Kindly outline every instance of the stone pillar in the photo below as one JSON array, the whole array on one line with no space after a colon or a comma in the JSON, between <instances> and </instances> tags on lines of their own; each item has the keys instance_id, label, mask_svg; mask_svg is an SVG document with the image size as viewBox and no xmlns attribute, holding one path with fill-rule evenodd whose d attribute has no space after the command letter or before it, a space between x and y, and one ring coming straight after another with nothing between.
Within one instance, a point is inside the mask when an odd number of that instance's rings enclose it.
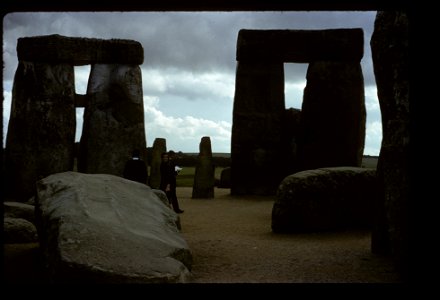
<instances>
[{"instance_id":1,"label":"stone pillar","mask_svg":"<svg viewBox=\"0 0 440 300\"><path fill-rule=\"evenodd\" d=\"M379 103L381 108L383 136L377 171L378 179L382 187L382 195L377 203L376 223L372 235L372 253L392 254L399 270L406 274L408 266L409 232L408 224L409 218L410 170L409 160L410 150L410 114L409 79L408 19L406 13L391 11L377 12L374 31L370 42L375 76L377 85Z\"/></svg>"},{"instance_id":2,"label":"stone pillar","mask_svg":"<svg viewBox=\"0 0 440 300\"><path fill-rule=\"evenodd\" d=\"M210 137L204 136L206 137L202 137L199 147L199 151L198 160L195 171L194 181L192 193L192 198L214 198L215 169L213 161Z\"/></svg>"},{"instance_id":3,"label":"stone pillar","mask_svg":"<svg viewBox=\"0 0 440 300\"><path fill-rule=\"evenodd\" d=\"M78 168L80 172L89 173L101 173L122 176L125 164L134 149L139 149L143 160L147 162L146 153L146 141L144 123L144 113L142 93L142 80L139 65L109 64L94 64L91 68L87 91L87 102L84 113L84 122L82 135L80 143L80 154L78 160Z\"/></svg>"},{"instance_id":4,"label":"stone pillar","mask_svg":"<svg viewBox=\"0 0 440 300\"><path fill-rule=\"evenodd\" d=\"M285 110L284 118L283 133L284 138L286 142L286 152L287 154L284 161L287 167L287 175L295 173L299 170L298 151L298 138L301 131L301 110L293 108L290 108Z\"/></svg>"},{"instance_id":5,"label":"stone pillar","mask_svg":"<svg viewBox=\"0 0 440 300\"><path fill-rule=\"evenodd\" d=\"M4 177L9 196L19 201L25 201L35 193L35 181L51 174L73 170L75 129L76 122L74 98L75 94L74 83L74 70L71 64L41 63L25 61L20 60L15 74L13 90L11 112L6 143L5 164L6 173Z\"/></svg>"},{"instance_id":6,"label":"stone pillar","mask_svg":"<svg viewBox=\"0 0 440 300\"><path fill-rule=\"evenodd\" d=\"M152 149L152 159L150 163L150 171L149 186L154 189L159 189L160 185L161 177L160 169L161 161L161 154L167 151L166 143L166 139L162 138L156 138L154 141Z\"/></svg>"},{"instance_id":7,"label":"stone pillar","mask_svg":"<svg viewBox=\"0 0 440 300\"><path fill-rule=\"evenodd\" d=\"M321 61L310 63L307 72L307 84L305 89L301 113L301 132L299 138L299 148L298 159L301 170L313 169L325 167L347 166L360 167L362 160L364 146L366 114L364 95L364 85L361 67L359 62L340 62Z\"/></svg>"},{"instance_id":8,"label":"stone pillar","mask_svg":"<svg viewBox=\"0 0 440 300\"><path fill-rule=\"evenodd\" d=\"M236 195L245 194L273 194L285 174L283 160L284 153L286 148L282 136L283 121L285 112L284 93L284 68L283 63L246 62L238 61L236 73L236 85L233 112L233 119L231 143L231 193Z\"/></svg>"}]
</instances>

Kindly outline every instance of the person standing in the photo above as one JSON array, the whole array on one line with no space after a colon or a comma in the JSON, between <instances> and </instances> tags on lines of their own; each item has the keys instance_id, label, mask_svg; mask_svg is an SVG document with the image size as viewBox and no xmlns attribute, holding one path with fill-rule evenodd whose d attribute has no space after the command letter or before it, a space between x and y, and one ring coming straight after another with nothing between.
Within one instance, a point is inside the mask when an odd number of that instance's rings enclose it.
<instances>
[{"instance_id":1,"label":"person standing","mask_svg":"<svg viewBox=\"0 0 440 300\"><path fill-rule=\"evenodd\" d=\"M132 154L132 158L126 162L125 169L124 167L123 177L127 179L145 184L147 184L148 172L146 163L140 157L140 152L138 149L134 149Z\"/></svg>"},{"instance_id":2,"label":"person standing","mask_svg":"<svg viewBox=\"0 0 440 300\"><path fill-rule=\"evenodd\" d=\"M173 208L176 213L183 213L184 211L180 209L177 197L176 190L176 178L177 174L176 167L173 160L174 158L174 151L169 151L168 153L164 152L161 156L161 161L160 170L161 176L160 189L166 193L167 197Z\"/></svg>"}]
</instances>

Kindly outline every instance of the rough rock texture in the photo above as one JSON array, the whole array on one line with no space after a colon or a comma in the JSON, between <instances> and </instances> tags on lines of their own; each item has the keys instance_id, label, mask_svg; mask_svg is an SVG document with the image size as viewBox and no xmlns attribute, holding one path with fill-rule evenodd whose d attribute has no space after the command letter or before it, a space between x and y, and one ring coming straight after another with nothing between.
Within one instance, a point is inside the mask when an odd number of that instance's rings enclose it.
<instances>
[{"instance_id":1,"label":"rough rock texture","mask_svg":"<svg viewBox=\"0 0 440 300\"><path fill-rule=\"evenodd\" d=\"M375 169L370 169L350 167L334 167L303 171L288 176L280 184L272 211L272 231L278 233L320 231L340 229L348 229L356 227L370 228L373 220L373 214L372 207L378 192Z\"/></svg>"},{"instance_id":2,"label":"rough rock texture","mask_svg":"<svg viewBox=\"0 0 440 300\"><path fill-rule=\"evenodd\" d=\"M192 261L192 256L187 244L176 227L177 215L159 199L148 186L112 175L83 174L74 172L66 172L52 175L39 181L37 185L36 210L37 224L42 252L49 278L55 282L122 283L183 282L189 280Z\"/></svg>"},{"instance_id":3,"label":"rough rock texture","mask_svg":"<svg viewBox=\"0 0 440 300\"><path fill-rule=\"evenodd\" d=\"M304 96L301 113L301 129L298 148L298 159L301 170L315 169L324 167L345 166L361 167L364 146L366 115L364 93L364 85L361 67L359 62L350 63L344 62L314 62L309 65L307 73L307 84L304 91Z\"/></svg>"},{"instance_id":4,"label":"rough rock texture","mask_svg":"<svg viewBox=\"0 0 440 300\"><path fill-rule=\"evenodd\" d=\"M7 193L11 198L24 203L35 193L35 181L51 174L66 171L73 169L74 155L74 144L76 120L74 98L75 92L73 66L66 64L49 64L20 61L17 68L13 84L11 113L6 141L5 160L5 174Z\"/></svg>"},{"instance_id":5,"label":"rough rock texture","mask_svg":"<svg viewBox=\"0 0 440 300\"><path fill-rule=\"evenodd\" d=\"M382 120L383 139L377 169L378 179L383 189L382 194L377 204L378 211L376 223L372 237L372 251L378 253L390 253L394 256L397 266L405 273L408 261L408 210L410 179L409 155L410 151L410 115L409 82L408 18L405 13L392 11L377 12L374 30L371 40L372 56Z\"/></svg>"},{"instance_id":6,"label":"rough rock texture","mask_svg":"<svg viewBox=\"0 0 440 300\"><path fill-rule=\"evenodd\" d=\"M87 90L88 102L85 108L83 130L80 143L80 154L78 160L78 171L86 173L101 173L122 176L126 161L131 155L134 149L141 149L141 159L146 160L146 142L144 122L144 113L142 93L142 80L140 68L136 65L102 64L96 64L92 66Z\"/></svg>"},{"instance_id":7,"label":"rough rock texture","mask_svg":"<svg viewBox=\"0 0 440 300\"><path fill-rule=\"evenodd\" d=\"M3 243L25 243L36 242L38 239L37 231L35 225L27 220L21 218L17 218L5 217L3 223Z\"/></svg>"},{"instance_id":8,"label":"rough rock texture","mask_svg":"<svg viewBox=\"0 0 440 300\"><path fill-rule=\"evenodd\" d=\"M160 186L161 177L160 168L161 163L162 159L161 160L161 155L167 151L166 140L165 138L155 138L152 149L152 159L150 163L150 171L149 184L151 188L158 189Z\"/></svg>"},{"instance_id":9,"label":"rough rock texture","mask_svg":"<svg viewBox=\"0 0 440 300\"><path fill-rule=\"evenodd\" d=\"M53 35L19 38L17 45L17 54L19 60L28 61L54 63L67 63L72 65L105 64L113 63L124 64L134 64L139 65L143 63L144 57L144 52L142 46L139 42L131 40L113 39L108 40L89 38L68 37L55 34Z\"/></svg>"},{"instance_id":10,"label":"rough rock texture","mask_svg":"<svg viewBox=\"0 0 440 300\"><path fill-rule=\"evenodd\" d=\"M314 61L332 60L333 61L360 61L363 55L363 31L359 28L352 29L303 30L249 30L243 29L239 31L237 43L237 61L272 61L285 62L306 63Z\"/></svg>"},{"instance_id":11,"label":"rough rock texture","mask_svg":"<svg viewBox=\"0 0 440 300\"><path fill-rule=\"evenodd\" d=\"M210 137L205 136L201 138L201 141L199 145L199 153L195 170L194 183L193 185L192 198L214 198L215 169L213 161Z\"/></svg>"}]
</instances>

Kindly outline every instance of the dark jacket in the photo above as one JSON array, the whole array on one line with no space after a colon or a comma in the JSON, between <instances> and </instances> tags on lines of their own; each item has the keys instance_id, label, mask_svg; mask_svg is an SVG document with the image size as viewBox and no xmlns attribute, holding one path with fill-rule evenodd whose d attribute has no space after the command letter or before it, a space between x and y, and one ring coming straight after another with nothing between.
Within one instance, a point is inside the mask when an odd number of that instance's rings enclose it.
<instances>
[{"instance_id":1,"label":"dark jacket","mask_svg":"<svg viewBox=\"0 0 440 300\"><path fill-rule=\"evenodd\" d=\"M171 189L174 189L176 186L176 177L175 164L171 161L170 161L166 163L162 162L160 166L160 172L161 176L160 189L164 191L168 183L169 184L170 184Z\"/></svg>"},{"instance_id":2,"label":"dark jacket","mask_svg":"<svg viewBox=\"0 0 440 300\"><path fill-rule=\"evenodd\" d=\"M146 163L143 160L139 159L132 159L126 162L123 174L124 178L134 181L141 182L139 183L147 184L147 180L148 174Z\"/></svg>"}]
</instances>

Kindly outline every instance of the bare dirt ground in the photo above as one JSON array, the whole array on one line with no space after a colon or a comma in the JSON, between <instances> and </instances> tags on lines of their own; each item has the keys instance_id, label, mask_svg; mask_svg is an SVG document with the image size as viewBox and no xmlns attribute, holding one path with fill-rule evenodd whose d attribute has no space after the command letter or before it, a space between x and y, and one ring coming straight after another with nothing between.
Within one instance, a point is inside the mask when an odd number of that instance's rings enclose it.
<instances>
[{"instance_id":1,"label":"bare dirt ground","mask_svg":"<svg viewBox=\"0 0 440 300\"><path fill-rule=\"evenodd\" d=\"M276 234L271 232L271 217L273 197L257 197L253 196L231 197L229 189L215 189L215 199L191 199L192 188L179 187L177 191L181 208L186 211L180 215L182 232L193 254L192 283L400 283L399 275L394 271L390 259L373 255L370 250L370 231L351 231L305 234ZM4 244L4 277L6 283L38 283L42 282L38 257L38 243L27 244Z\"/></svg>"},{"instance_id":2,"label":"bare dirt ground","mask_svg":"<svg viewBox=\"0 0 440 300\"><path fill-rule=\"evenodd\" d=\"M180 215L182 232L193 254L193 264L192 271L195 283L355 283L399 283L399 275L395 273L389 260L371 254L370 247L371 234L367 231L351 231L305 234L276 234L271 232L271 216L274 197L257 197L253 196L239 197L230 196L230 189L215 189L215 199L191 199L192 188L182 188L177 191L181 208L186 211Z\"/></svg>"}]
</instances>

